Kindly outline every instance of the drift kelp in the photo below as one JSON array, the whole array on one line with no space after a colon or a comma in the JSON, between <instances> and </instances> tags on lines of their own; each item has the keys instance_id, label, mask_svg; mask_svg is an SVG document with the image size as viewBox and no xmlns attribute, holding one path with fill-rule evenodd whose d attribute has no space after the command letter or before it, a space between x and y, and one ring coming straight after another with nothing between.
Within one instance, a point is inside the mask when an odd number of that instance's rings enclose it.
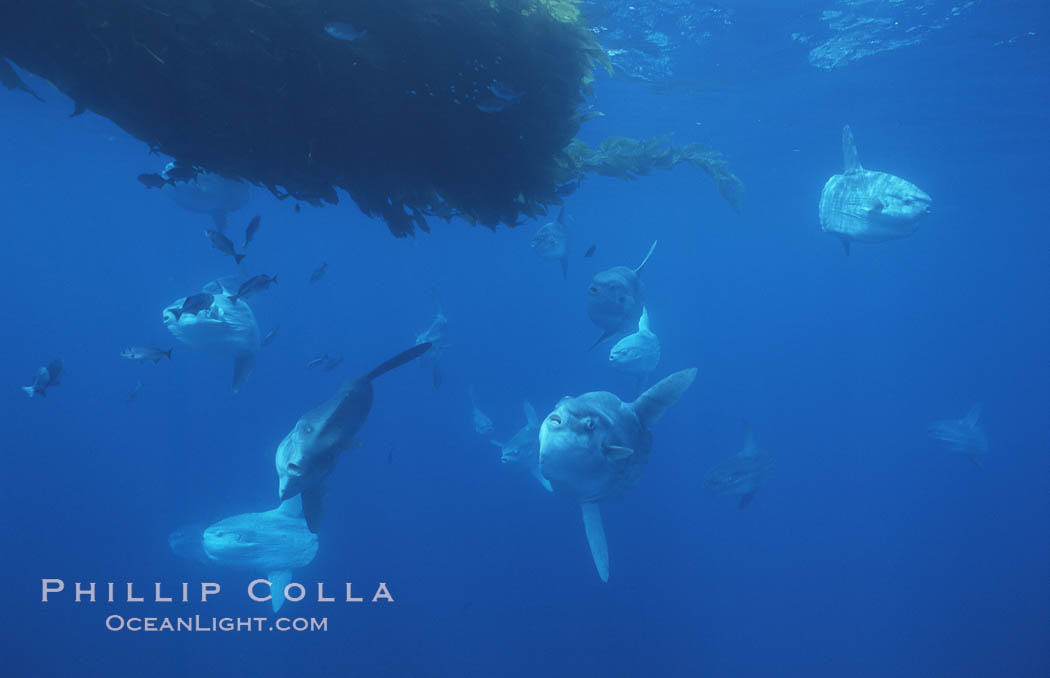
<instances>
[{"instance_id":1,"label":"drift kelp","mask_svg":"<svg viewBox=\"0 0 1050 678\"><path fill-rule=\"evenodd\" d=\"M48 80L75 100L74 114L91 109L186 166L264 186L279 198L291 197L317 205L339 202L335 187L345 190L368 216L381 216L398 237L427 226L426 216L459 217L490 227L545 213L549 204L561 204L557 187L594 168L577 164L564 153L585 118L581 112L596 63L608 67L608 60L571 0L392 0L366 3L344 0L134 0L11 0L0 4L0 55Z\"/></svg>"}]
</instances>

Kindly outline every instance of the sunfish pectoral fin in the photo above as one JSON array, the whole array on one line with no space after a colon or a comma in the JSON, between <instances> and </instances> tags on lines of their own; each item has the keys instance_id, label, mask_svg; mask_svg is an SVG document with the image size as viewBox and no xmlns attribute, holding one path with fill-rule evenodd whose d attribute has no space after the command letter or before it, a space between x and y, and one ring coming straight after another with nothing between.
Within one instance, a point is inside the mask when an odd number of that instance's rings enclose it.
<instances>
[{"instance_id":1,"label":"sunfish pectoral fin","mask_svg":"<svg viewBox=\"0 0 1050 678\"><path fill-rule=\"evenodd\" d=\"M697 368L691 368L672 373L645 391L631 406L642 425L648 429L663 413L666 409L678 401L682 394L691 386L697 374Z\"/></svg>"},{"instance_id":2,"label":"sunfish pectoral fin","mask_svg":"<svg viewBox=\"0 0 1050 678\"><path fill-rule=\"evenodd\" d=\"M853 135L849 125L844 125L842 133L843 156L844 170L845 173L857 172L863 169L860 163Z\"/></svg>"},{"instance_id":3,"label":"sunfish pectoral fin","mask_svg":"<svg viewBox=\"0 0 1050 678\"><path fill-rule=\"evenodd\" d=\"M253 370L255 363L255 353L251 351L243 351L234 356L234 369L232 381L232 390L237 394Z\"/></svg>"},{"instance_id":4,"label":"sunfish pectoral fin","mask_svg":"<svg viewBox=\"0 0 1050 678\"><path fill-rule=\"evenodd\" d=\"M314 486L302 491L301 495L302 507L302 514L310 531L316 534L319 530L323 518L324 510L324 501L327 494L327 487L323 484Z\"/></svg>"},{"instance_id":5,"label":"sunfish pectoral fin","mask_svg":"<svg viewBox=\"0 0 1050 678\"><path fill-rule=\"evenodd\" d=\"M595 566L602 581L607 583L609 575L609 563L607 543L598 504L586 503L580 505L587 539Z\"/></svg>"},{"instance_id":6,"label":"sunfish pectoral fin","mask_svg":"<svg viewBox=\"0 0 1050 678\"><path fill-rule=\"evenodd\" d=\"M274 613L278 612L285 602L284 589L291 582L292 574L291 570L284 570L267 574L267 579L270 583L271 593L271 602Z\"/></svg>"},{"instance_id":7,"label":"sunfish pectoral fin","mask_svg":"<svg viewBox=\"0 0 1050 678\"><path fill-rule=\"evenodd\" d=\"M26 387L22 387L22 390L29 396L27 397L33 398L35 394L35 390L33 386L24 386Z\"/></svg>"},{"instance_id":8,"label":"sunfish pectoral fin","mask_svg":"<svg viewBox=\"0 0 1050 678\"><path fill-rule=\"evenodd\" d=\"M743 509L750 503L754 496L757 491L756 487L741 495L738 504L738 508Z\"/></svg>"},{"instance_id":9,"label":"sunfish pectoral fin","mask_svg":"<svg viewBox=\"0 0 1050 678\"><path fill-rule=\"evenodd\" d=\"M634 450L631 448L613 445L605 445L604 448L605 455L610 458L616 460L624 459L634 454Z\"/></svg>"},{"instance_id":10,"label":"sunfish pectoral fin","mask_svg":"<svg viewBox=\"0 0 1050 678\"><path fill-rule=\"evenodd\" d=\"M588 351L592 350L599 345L616 334L618 330L612 329L610 330L605 330L602 334L588 349Z\"/></svg>"}]
</instances>

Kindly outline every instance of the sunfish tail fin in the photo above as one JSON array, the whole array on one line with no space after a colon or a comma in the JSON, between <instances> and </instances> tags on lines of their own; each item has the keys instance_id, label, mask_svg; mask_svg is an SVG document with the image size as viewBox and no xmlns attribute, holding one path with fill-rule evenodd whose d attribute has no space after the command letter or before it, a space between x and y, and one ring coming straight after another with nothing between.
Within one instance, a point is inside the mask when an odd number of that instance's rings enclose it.
<instances>
[{"instance_id":1,"label":"sunfish tail fin","mask_svg":"<svg viewBox=\"0 0 1050 678\"><path fill-rule=\"evenodd\" d=\"M587 539L595 566L602 581L607 583L609 576L609 561L607 543L598 504L586 503L580 505Z\"/></svg>"},{"instance_id":2,"label":"sunfish tail fin","mask_svg":"<svg viewBox=\"0 0 1050 678\"><path fill-rule=\"evenodd\" d=\"M665 410L679 400L682 395L692 384L697 374L697 368L690 368L673 373L666 377L643 393L631 406L642 425L648 428L663 414Z\"/></svg>"},{"instance_id":3,"label":"sunfish tail fin","mask_svg":"<svg viewBox=\"0 0 1050 678\"><path fill-rule=\"evenodd\" d=\"M981 414L981 404L975 404L970 409L964 419L964 421L967 425L972 427L977 425Z\"/></svg>"},{"instance_id":4,"label":"sunfish tail fin","mask_svg":"<svg viewBox=\"0 0 1050 678\"><path fill-rule=\"evenodd\" d=\"M282 571L272 572L267 574L267 579L270 583L271 593L271 602L274 613L278 612L285 602L284 589L291 582L292 574L290 570L284 570Z\"/></svg>"},{"instance_id":5,"label":"sunfish tail fin","mask_svg":"<svg viewBox=\"0 0 1050 678\"><path fill-rule=\"evenodd\" d=\"M860 171L863 169L859 161L859 157L853 135L849 125L844 125L842 132L843 159L844 167L844 172L848 173Z\"/></svg>"},{"instance_id":6,"label":"sunfish tail fin","mask_svg":"<svg viewBox=\"0 0 1050 678\"><path fill-rule=\"evenodd\" d=\"M654 252L658 241L654 240L646 256L643 260L641 264L634 270L635 274L640 274L643 269L647 263L650 259Z\"/></svg>"},{"instance_id":7,"label":"sunfish tail fin","mask_svg":"<svg viewBox=\"0 0 1050 678\"><path fill-rule=\"evenodd\" d=\"M433 345L429 342L423 342L398 354L379 365L363 377L363 381L371 381L380 376L423 355Z\"/></svg>"}]
</instances>

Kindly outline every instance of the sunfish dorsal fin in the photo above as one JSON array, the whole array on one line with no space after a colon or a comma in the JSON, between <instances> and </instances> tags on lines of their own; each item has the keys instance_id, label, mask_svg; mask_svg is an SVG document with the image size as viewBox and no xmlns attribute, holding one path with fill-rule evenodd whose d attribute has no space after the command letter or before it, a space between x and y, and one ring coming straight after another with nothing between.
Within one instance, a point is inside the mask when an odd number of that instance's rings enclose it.
<instances>
[{"instance_id":1,"label":"sunfish dorsal fin","mask_svg":"<svg viewBox=\"0 0 1050 678\"><path fill-rule=\"evenodd\" d=\"M644 392L631 406L642 425L648 428L660 417L667 408L674 404L691 385L695 379L698 371L695 367L672 373Z\"/></svg>"},{"instance_id":2,"label":"sunfish dorsal fin","mask_svg":"<svg viewBox=\"0 0 1050 678\"><path fill-rule=\"evenodd\" d=\"M391 370L415 359L430 349L432 344L429 342L423 342L398 354L392 358L384 362L362 377L363 381L369 382Z\"/></svg>"},{"instance_id":3,"label":"sunfish dorsal fin","mask_svg":"<svg viewBox=\"0 0 1050 678\"><path fill-rule=\"evenodd\" d=\"M640 274L642 270L645 266L651 257L655 250L658 241L654 240L646 256L638 267L634 271L636 275Z\"/></svg>"},{"instance_id":4,"label":"sunfish dorsal fin","mask_svg":"<svg viewBox=\"0 0 1050 678\"><path fill-rule=\"evenodd\" d=\"M638 332L651 332L650 326L650 322L646 307L643 305L642 313L639 319L638 326Z\"/></svg>"},{"instance_id":5,"label":"sunfish dorsal fin","mask_svg":"<svg viewBox=\"0 0 1050 678\"><path fill-rule=\"evenodd\" d=\"M274 613L278 612L285 602L284 589L291 581L292 574L290 570L283 570L267 574L267 579L270 583L271 593L271 602Z\"/></svg>"},{"instance_id":6,"label":"sunfish dorsal fin","mask_svg":"<svg viewBox=\"0 0 1050 678\"><path fill-rule=\"evenodd\" d=\"M538 429L541 426L536 412L531 404L527 400L523 402L523 407L527 423L529 427Z\"/></svg>"},{"instance_id":7,"label":"sunfish dorsal fin","mask_svg":"<svg viewBox=\"0 0 1050 678\"><path fill-rule=\"evenodd\" d=\"M860 163L856 146L852 132L849 125L844 125L842 135L844 171L846 174L860 171L863 169Z\"/></svg>"},{"instance_id":8,"label":"sunfish dorsal fin","mask_svg":"<svg viewBox=\"0 0 1050 678\"><path fill-rule=\"evenodd\" d=\"M607 583L609 576L609 561L607 544L601 517L599 505L591 503L580 504L587 538L595 566L602 581Z\"/></svg>"},{"instance_id":9,"label":"sunfish dorsal fin","mask_svg":"<svg viewBox=\"0 0 1050 678\"><path fill-rule=\"evenodd\" d=\"M976 426L980 417L981 411L981 404L976 404L972 406L963 420L965 424L971 427Z\"/></svg>"}]
</instances>

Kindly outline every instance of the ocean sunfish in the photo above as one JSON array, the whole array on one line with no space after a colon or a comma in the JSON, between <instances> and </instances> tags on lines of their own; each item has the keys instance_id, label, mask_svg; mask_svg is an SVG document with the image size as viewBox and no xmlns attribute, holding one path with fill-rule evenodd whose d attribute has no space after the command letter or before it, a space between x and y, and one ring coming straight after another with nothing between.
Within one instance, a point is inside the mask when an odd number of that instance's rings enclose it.
<instances>
[{"instance_id":1,"label":"ocean sunfish","mask_svg":"<svg viewBox=\"0 0 1050 678\"><path fill-rule=\"evenodd\" d=\"M888 173L866 170L861 166L851 130L847 124L842 133L844 172L828 179L822 191L819 206L819 217L822 231L837 235L848 255L851 242L877 243L909 236L917 229L919 219L931 210L931 197L908 181Z\"/></svg>"},{"instance_id":2,"label":"ocean sunfish","mask_svg":"<svg viewBox=\"0 0 1050 678\"><path fill-rule=\"evenodd\" d=\"M738 453L722 462L709 471L704 480L704 487L708 492L718 495L732 495L739 496L738 506L741 510L748 505L757 491L768 479L772 472L774 466L772 457L756 446L749 426L747 426L744 446Z\"/></svg>"},{"instance_id":3,"label":"ocean sunfish","mask_svg":"<svg viewBox=\"0 0 1050 678\"><path fill-rule=\"evenodd\" d=\"M671 374L647 390L632 403L626 403L610 392L590 392L580 396L563 398L541 424L539 436L539 460L541 473L551 484L555 492L565 495L580 504L586 534L595 566L602 581L607 581L609 576L608 548L598 504L621 496L638 482L647 464L652 444L651 426L693 384L698 370L691 368Z\"/></svg>"},{"instance_id":4,"label":"ocean sunfish","mask_svg":"<svg viewBox=\"0 0 1050 678\"><path fill-rule=\"evenodd\" d=\"M206 528L202 535L202 550L211 562L239 569L264 574L271 585L271 604L274 612L278 612L285 600L284 589L291 580L292 570L304 567L314 560L318 547L318 537L309 530L303 516L302 505L299 496L283 501L276 509L259 513L246 513L224 519ZM184 542L178 545L185 555L192 556L196 552Z\"/></svg>"},{"instance_id":5,"label":"ocean sunfish","mask_svg":"<svg viewBox=\"0 0 1050 678\"><path fill-rule=\"evenodd\" d=\"M526 469L548 491L553 491L551 484L540 472L539 465L539 438L540 422L534 409L528 401L524 401L523 406L526 419L526 423L508 442L503 443L493 440L492 443L501 449L501 463L516 465Z\"/></svg>"},{"instance_id":6,"label":"ocean sunfish","mask_svg":"<svg viewBox=\"0 0 1050 678\"><path fill-rule=\"evenodd\" d=\"M549 260L560 260L563 273L563 278L567 278L568 262L571 246L571 235L569 227L564 218L564 207L559 212L556 221L548 223L538 229L531 240L531 246L541 258Z\"/></svg>"},{"instance_id":7,"label":"ocean sunfish","mask_svg":"<svg viewBox=\"0 0 1050 678\"><path fill-rule=\"evenodd\" d=\"M988 440L985 432L979 424L981 409L980 405L974 405L963 418L955 420L939 420L932 423L927 427L929 435L951 451L965 454L970 461L979 467L983 466L983 462L988 450Z\"/></svg>"},{"instance_id":8,"label":"ocean sunfish","mask_svg":"<svg viewBox=\"0 0 1050 678\"><path fill-rule=\"evenodd\" d=\"M219 175L200 172L193 181L166 183L161 189L170 195L174 202L187 211L210 215L218 231L225 232L229 214L242 208L249 201L249 186L245 183L228 179ZM167 180L176 166L175 163L169 163L160 175Z\"/></svg>"},{"instance_id":9,"label":"ocean sunfish","mask_svg":"<svg viewBox=\"0 0 1050 678\"><path fill-rule=\"evenodd\" d=\"M658 337L651 331L648 310L643 307L636 332L623 338L614 345L609 354L610 364L617 369L637 376L639 389L658 364L661 356L660 343Z\"/></svg>"},{"instance_id":10,"label":"ocean sunfish","mask_svg":"<svg viewBox=\"0 0 1050 678\"><path fill-rule=\"evenodd\" d=\"M310 530L316 533L322 517L326 480L334 468L341 453L361 445L354 436L366 420L373 403L373 379L424 354L430 347L430 343L423 343L400 353L362 376L346 381L332 397L302 416L277 447L275 461L279 483L279 498L284 501L302 493L304 515Z\"/></svg>"},{"instance_id":11,"label":"ocean sunfish","mask_svg":"<svg viewBox=\"0 0 1050 678\"><path fill-rule=\"evenodd\" d=\"M183 312L187 297L179 298L162 311L163 322L174 336L189 347L204 352L232 356L234 360L233 391L238 393L254 368L256 354L260 347L259 330L253 313L247 302L233 303L232 296L236 293L218 282L205 285L205 300L211 294L211 302L208 307L195 313Z\"/></svg>"},{"instance_id":12,"label":"ocean sunfish","mask_svg":"<svg viewBox=\"0 0 1050 678\"><path fill-rule=\"evenodd\" d=\"M482 411L478 407L476 403L475 394L472 384L468 390L472 408L472 415L473 425L475 433L482 436L486 436L492 433L494 426L490 418Z\"/></svg>"},{"instance_id":13,"label":"ocean sunfish","mask_svg":"<svg viewBox=\"0 0 1050 678\"><path fill-rule=\"evenodd\" d=\"M619 266L597 273L592 279L588 289L587 308L590 319L603 330L602 335L592 344L591 349L616 334L624 331L638 321L645 301L645 286L639 276L653 253L657 244L655 240L648 253L640 265L634 269L624 266Z\"/></svg>"}]
</instances>

